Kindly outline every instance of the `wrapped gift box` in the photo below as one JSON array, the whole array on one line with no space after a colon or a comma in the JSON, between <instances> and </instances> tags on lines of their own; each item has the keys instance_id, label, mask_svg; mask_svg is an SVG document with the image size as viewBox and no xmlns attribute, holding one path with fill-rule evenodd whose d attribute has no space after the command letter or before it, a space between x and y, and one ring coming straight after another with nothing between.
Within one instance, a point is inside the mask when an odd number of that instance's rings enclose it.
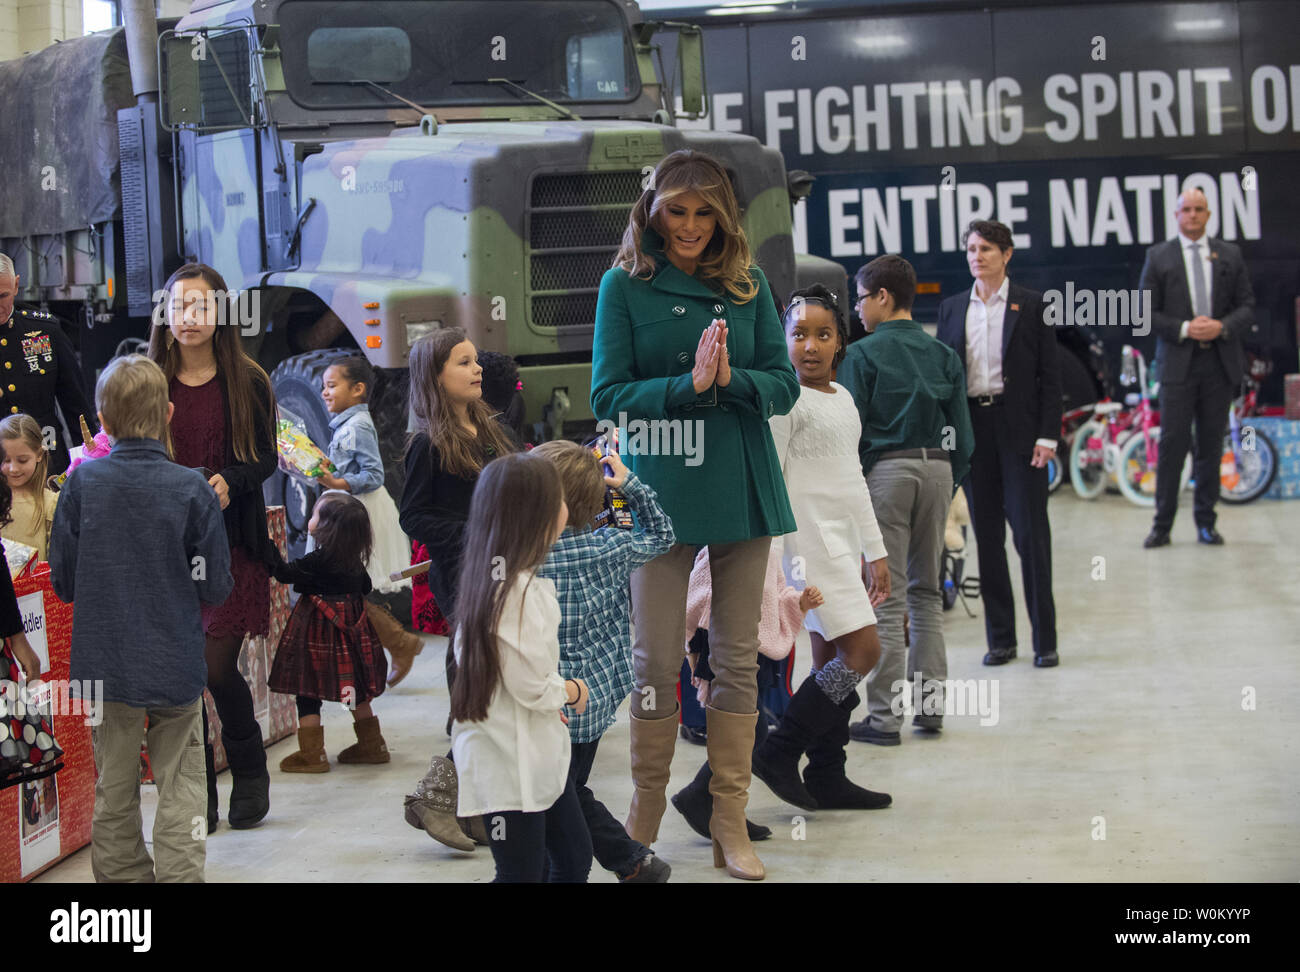
<instances>
[{"instance_id":1,"label":"wrapped gift box","mask_svg":"<svg viewBox=\"0 0 1300 972\"><path fill-rule=\"evenodd\" d=\"M94 797L95 772L90 727L78 704L66 704L69 677L72 607L58 600L49 582L49 564L41 562L13 582L30 645L45 663L41 678L52 685L60 703L50 707L51 730L63 751L63 768L51 777L0 790L0 881L10 883L28 880L90 842Z\"/></svg>"},{"instance_id":2,"label":"wrapped gift box","mask_svg":"<svg viewBox=\"0 0 1300 972\"><path fill-rule=\"evenodd\" d=\"M1249 418L1243 422L1256 427L1271 439L1277 451L1278 473L1264 497L1274 499L1300 498L1300 421L1270 416Z\"/></svg>"}]
</instances>

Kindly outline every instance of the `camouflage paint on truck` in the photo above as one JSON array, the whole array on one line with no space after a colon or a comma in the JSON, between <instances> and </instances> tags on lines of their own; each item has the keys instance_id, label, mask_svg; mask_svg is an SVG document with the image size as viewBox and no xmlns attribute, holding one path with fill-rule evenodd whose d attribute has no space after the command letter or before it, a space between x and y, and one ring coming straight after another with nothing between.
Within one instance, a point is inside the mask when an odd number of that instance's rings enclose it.
<instances>
[{"instance_id":1,"label":"camouflage paint on truck","mask_svg":"<svg viewBox=\"0 0 1300 972\"><path fill-rule=\"evenodd\" d=\"M688 147L715 154L734 175L751 244L780 297L795 285L789 198L781 156L747 136L680 129L647 120L658 106L659 85L647 50L637 51L640 91L632 103L570 105L583 120L563 119L555 109L504 92L502 105L436 107L437 123L422 125L414 108L306 110L286 90L274 28L202 35L229 69L236 37L254 37L252 57L265 77L265 113L274 125L202 134L180 133L179 172L183 253L219 268L233 287L260 288L271 329L285 326L276 312L310 294L329 309L377 367L405 368L410 342L437 326L460 325L480 348L510 353L520 361L531 418L536 418L556 387L567 389L572 419L588 419L591 345L598 280L610 263L645 174L667 153ZM271 23L282 3L197 3L178 31ZM635 3L621 4L633 24L640 19ZM279 157L286 163L282 175L271 176ZM194 45L192 32L179 39Z\"/></svg>"}]
</instances>

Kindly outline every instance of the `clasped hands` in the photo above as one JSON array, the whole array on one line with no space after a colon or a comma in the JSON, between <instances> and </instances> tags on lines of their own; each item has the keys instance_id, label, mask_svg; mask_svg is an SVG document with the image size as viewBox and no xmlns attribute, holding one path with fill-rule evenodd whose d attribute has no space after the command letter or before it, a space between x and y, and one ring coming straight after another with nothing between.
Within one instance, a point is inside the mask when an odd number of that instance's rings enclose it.
<instances>
[{"instance_id":1,"label":"clasped hands","mask_svg":"<svg viewBox=\"0 0 1300 972\"><path fill-rule=\"evenodd\" d=\"M732 379L728 353L726 345L728 331L725 320L716 317L701 335L695 356L695 363L692 372L693 386L697 395L701 394L716 382L719 387L727 387Z\"/></svg>"},{"instance_id":2,"label":"clasped hands","mask_svg":"<svg viewBox=\"0 0 1300 972\"><path fill-rule=\"evenodd\" d=\"M1223 325L1221 321L1204 315L1198 315L1189 322L1188 329L1188 338L1199 341L1209 341L1217 339L1223 333Z\"/></svg>"}]
</instances>

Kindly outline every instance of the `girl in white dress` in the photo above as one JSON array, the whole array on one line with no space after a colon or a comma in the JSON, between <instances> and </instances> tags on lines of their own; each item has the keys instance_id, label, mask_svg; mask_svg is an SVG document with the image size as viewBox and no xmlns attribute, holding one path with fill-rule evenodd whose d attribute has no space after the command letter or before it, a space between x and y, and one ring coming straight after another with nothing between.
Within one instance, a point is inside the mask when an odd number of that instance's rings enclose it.
<instances>
[{"instance_id":1,"label":"girl in white dress","mask_svg":"<svg viewBox=\"0 0 1300 972\"><path fill-rule=\"evenodd\" d=\"M890 805L891 797L853 785L844 773L851 712L860 701L855 687L876 665L880 652L873 609L890 594L884 542L877 523L858 454L862 423L850 393L832 380L847 345L847 325L834 295L820 284L793 294L784 318L789 355L801 383L801 394L790 414L768 419L799 530L785 537L784 569L794 586L816 583L826 603L809 612L805 621L812 640L813 671L796 692L779 728L753 754L753 772L781 798L804 809L873 809ZM798 761L806 751L810 760L801 780ZM863 572L864 559L869 567L869 582Z\"/></svg>"},{"instance_id":2,"label":"girl in white dress","mask_svg":"<svg viewBox=\"0 0 1300 972\"><path fill-rule=\"evenodd\" d=\"M332 436L327 453L338 475L326 473L320 478L323 486L352 493L367 509L375 543L368 567L374 592L387 594L411 585L409 578L394 584L389 575L410 565L410 544L400 525L397 507L384 485L384 471L377 434L367 403L374 381L374 371L363 356L345 357L327 367L322 378L322 398L331 416ZM389 610L372 598L367 599L367 613L393 663L386 685L394 686L409 672L414 657L422 651L423 641L405 630Z\"/></svg>"}]
</instances>

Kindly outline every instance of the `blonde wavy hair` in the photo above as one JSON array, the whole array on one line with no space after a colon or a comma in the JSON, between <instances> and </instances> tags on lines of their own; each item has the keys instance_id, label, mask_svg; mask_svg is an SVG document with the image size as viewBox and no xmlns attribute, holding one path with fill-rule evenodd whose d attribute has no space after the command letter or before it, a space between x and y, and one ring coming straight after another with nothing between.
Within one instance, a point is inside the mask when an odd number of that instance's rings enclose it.
<instances>
[{"instance_id":1,"label":"blonde wavy hair","mask_svg":"<svg viewBox=\"0 0 1300 972\"><path fill-rule=\"evenodd\" d=\"M758 294L759 286L748 270L752 264L752 253L740 221L739 208L729 177L720 163L707 154L691 150L678 150L666 156L655 169L650 186L633 207L621 246L612 264L641 279L652 279L657 269L656 261L642 246L643 234L648 226L662 234L660 213L675 199L687 193L698 194L716 215L716 227L698 262L696 276L706 280L716 280L740 303L746 303Z\"/></svg>"}]
</instances>

